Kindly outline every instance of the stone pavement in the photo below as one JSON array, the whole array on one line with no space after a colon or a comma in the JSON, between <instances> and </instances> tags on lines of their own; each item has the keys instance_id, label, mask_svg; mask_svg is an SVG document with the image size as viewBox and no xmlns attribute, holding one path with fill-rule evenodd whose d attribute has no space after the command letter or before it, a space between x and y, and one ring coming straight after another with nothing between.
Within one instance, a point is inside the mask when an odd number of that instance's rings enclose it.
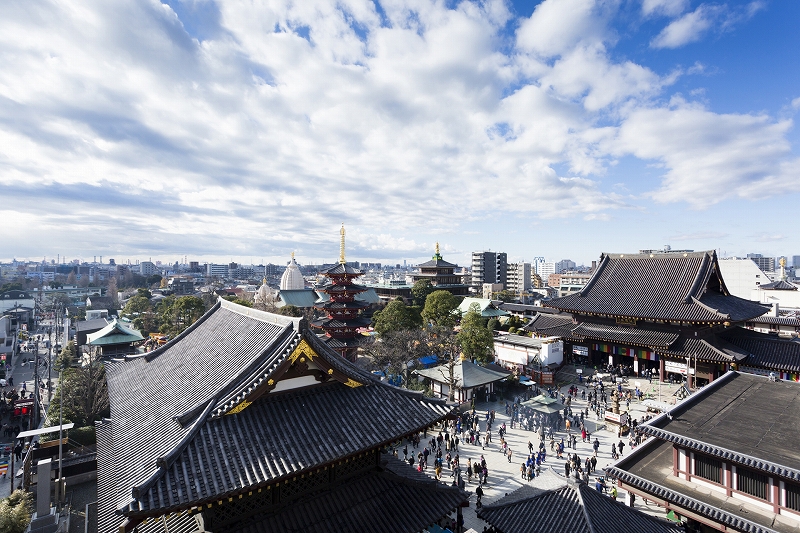
<instances>
[{"instance_id":1,"label":"stone pavement","mask_svg":"<svg viewBox=\"0 0 800 533\"><path fill-rule=\"evenodd\" d=\"M528 441L533 442L535 452L539 445L538 435L531 431L517 428L511 429L509 416L505 414L505 399L495 402L476 403L476 411L480 416L480 430L485 434L485 414L487 410L495 410L495 421L493 427L492 443L483 449L479 446L460 443L459 448L459 459L463 469L468 459L479 460L482 454L487 461L488 481L483 487L484 494L481 502L488 505L525 484L536 486L538 477L529 482L521 479L520 464L528 458ZM620 440L614 430L606 430L604 422L596 420L594 412L590 412L586 425L590 432L592 441L597 438L600 443L596 473L590 476L590 485L594 486L597 477L603 475L603 469L612 463L611 446ZM466 531L472 529L480 533L489 525L477 517L475 505L476 500L475 491L478 485L475 480L468 482L465 475L466 489L470 494L470 507L463 510ZM550 468L557 474L564 477L566 459L559 460L549 449L549 439L545 439L547 458L541 469ZM562 383L559 391L565 393L570 385L575 384L579 387L578 397L572 401L573 413L585 409L588 403L580 398L580 391L590 389L576 380ZM651 386L645 378L629 378L629 385L624 385L623 389L633 389L637 381L643 391L652 393L653 399L658 400L658 383L654 380ZM565 447L565 456L577 452L582 462L594 453L590 442L582 443L578 429L576 450ZM505 422L507 430L505 439L513 453L511 462L501 453L496 430ZM654 504L647 504L637 497L635 504L636 509L658 517L664 517L664 511ZM680 385L661 384L661 402L675 403L675 393ZM631 401L630 416L639 419L648 414L645 407L637 401ZM442 476L443 483L452 483L449 469L444 469ZM563 437L566 443L567 432L563 430L555 433L556 443ZM419 451L428 439L438 434L438 430L428 431L428 438L421 441ZM618 501L627 503L627 493L619 489ZM629 453L628 438L624 437L624 455ZM433 477L433 468L429 466L426 472ZM606 390L610 392L610 385L606 379ZM621 411L625 411L625 404L621 403ZM402 445L399 451L402 459ZM409 444L409 453L413 450Z\"/></svg>"}]
</instances>

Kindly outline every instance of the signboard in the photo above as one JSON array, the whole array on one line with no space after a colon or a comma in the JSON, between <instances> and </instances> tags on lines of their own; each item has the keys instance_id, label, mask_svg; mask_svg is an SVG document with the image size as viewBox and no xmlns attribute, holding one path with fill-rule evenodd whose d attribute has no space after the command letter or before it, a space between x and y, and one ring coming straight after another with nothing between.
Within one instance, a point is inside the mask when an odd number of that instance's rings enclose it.
<instances>
[{"instance_id":1,"label":"signboard","mask_svg":"<svg viewBox=\"0 0 800 533\"><path fill-rule=\"evenodd\" d=\"M618 414L611 411L605 411L605 420L621 425L626 425L628 422L628 413L620 413Z\"/></svg>"},{"instance_id":2,"label":"signboard","mask_svg":"<svg viewBox=\"0 0 800 533\"><path fill-rule=\"evenodd\" d=\"M589 354L588 347L576 345L573 345L573 354L583 356L588 356Z\"/></svg>"},{"instance_id":3,"label":"signboard","mask_svg":"<svg viewBox=\"0 0 800 533\"><path fill-rule=\"evenodd\" d=\"M575 370L576 374L580 375L581 374L583 373L583 369L579 368L576 368Z\"/></svg>"},{"instance_id":4,"label":"signboard","mask_svg":"<svg viewBox=\"0 0 800 533\"><path fill-rule=\"evenodd\" d=\"M684 376L686 373L686 364L672 361L665 360L664 363L665 370L666 372L683 374ZM689 373L693 375L695 374L695 369L690 367Z\"/></svg>"},{"instance_id":5,"label":"signboard","mask_svg":"<svg viewBox=\"0 0 800 533\"><path fill-rule=\"evenodd\" d=\"M17 407L33 407L34 405L34 401L33 397L28 399L20 399L16 401L15 400L14 406Z\"/></svg>"},{"instance_id":6,"label":"signboard","mask_svg":"<svg viewBox=\"0 0 800 533\"><path fill-rule=\"evenodd\" d=\"M633 326L635 327L637 323L637 320L633 318L617 317L616 320L616 324L621 325Z\"/></svg>"}]
</instances>

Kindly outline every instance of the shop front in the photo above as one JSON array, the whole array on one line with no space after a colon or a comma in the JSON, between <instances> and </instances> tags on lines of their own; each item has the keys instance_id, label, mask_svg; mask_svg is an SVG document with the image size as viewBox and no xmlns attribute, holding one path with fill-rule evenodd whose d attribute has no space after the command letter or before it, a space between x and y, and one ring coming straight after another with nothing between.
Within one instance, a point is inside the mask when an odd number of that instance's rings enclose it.
<instances>
[{"instance_id":1,"label":"shop front","mask_svg":"<svg viewBox=\"0 0 800 533\"><path fill-rule=\"evenodd\" d=\"M657 353L651 350L645 348L631 347L607 343L594 343L591 345L592 351L592 364L604 366L611 365L618 368L621 365L628 370L631 375L639 376L644 374L645 370L659 370L659 357Z\"/></svg>"}]
</instances>

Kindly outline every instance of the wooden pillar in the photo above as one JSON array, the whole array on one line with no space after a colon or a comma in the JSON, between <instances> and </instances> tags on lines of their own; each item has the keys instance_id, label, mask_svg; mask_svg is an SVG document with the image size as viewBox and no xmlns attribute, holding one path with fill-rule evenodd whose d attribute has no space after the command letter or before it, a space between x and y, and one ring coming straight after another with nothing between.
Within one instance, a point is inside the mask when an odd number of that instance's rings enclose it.
<instances>
[{"instance_id":1,"label":"wooden pillar","mask_svg":"<svg viewBox=\"0 0 800 533\"><path fill-rule=\"evenodd\" d=\"M664 382L665 374L665 363L662 355L659 359L659 379L662 384Z\"/></svg>"}]
</instances>

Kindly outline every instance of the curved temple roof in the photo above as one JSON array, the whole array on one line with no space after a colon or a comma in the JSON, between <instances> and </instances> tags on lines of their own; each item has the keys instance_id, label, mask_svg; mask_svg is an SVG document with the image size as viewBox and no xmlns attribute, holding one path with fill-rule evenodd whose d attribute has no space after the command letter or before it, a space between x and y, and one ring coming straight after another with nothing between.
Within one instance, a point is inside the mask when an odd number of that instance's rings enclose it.
<instances>
[{"instance_id":1,"label":"curved temple roof","mask_svg":"<svg viewBox=\"0 0 800 533\"><path fill-rule=\"evenodd\" d=\"M453 408L442 402L384 384L369 373L346 361L308 331L305 320L263 312L220 300L206 315L170 343L153 352L108 364L107 371L111 417L98 424L98 489L99 513L112 529L123 520L119 513L136 518L160 515L259 488L377 448L426 428L450 415Z\"/></svg>"},{"instance_id":2,"label":"curved temple roof","mask_svg":"<svg viewBox=\"0 0 800 533\"><path fill-rule=\"evenodd\" d=\"M715 251L706 252L651 254L603 254L599 265L593 277L581 291L543 304L570 313L654 320L711 323L735 322L747 320L764 314L767 310L764 306L730 295L720 274Z\"/></svg>"}]
</instances>

